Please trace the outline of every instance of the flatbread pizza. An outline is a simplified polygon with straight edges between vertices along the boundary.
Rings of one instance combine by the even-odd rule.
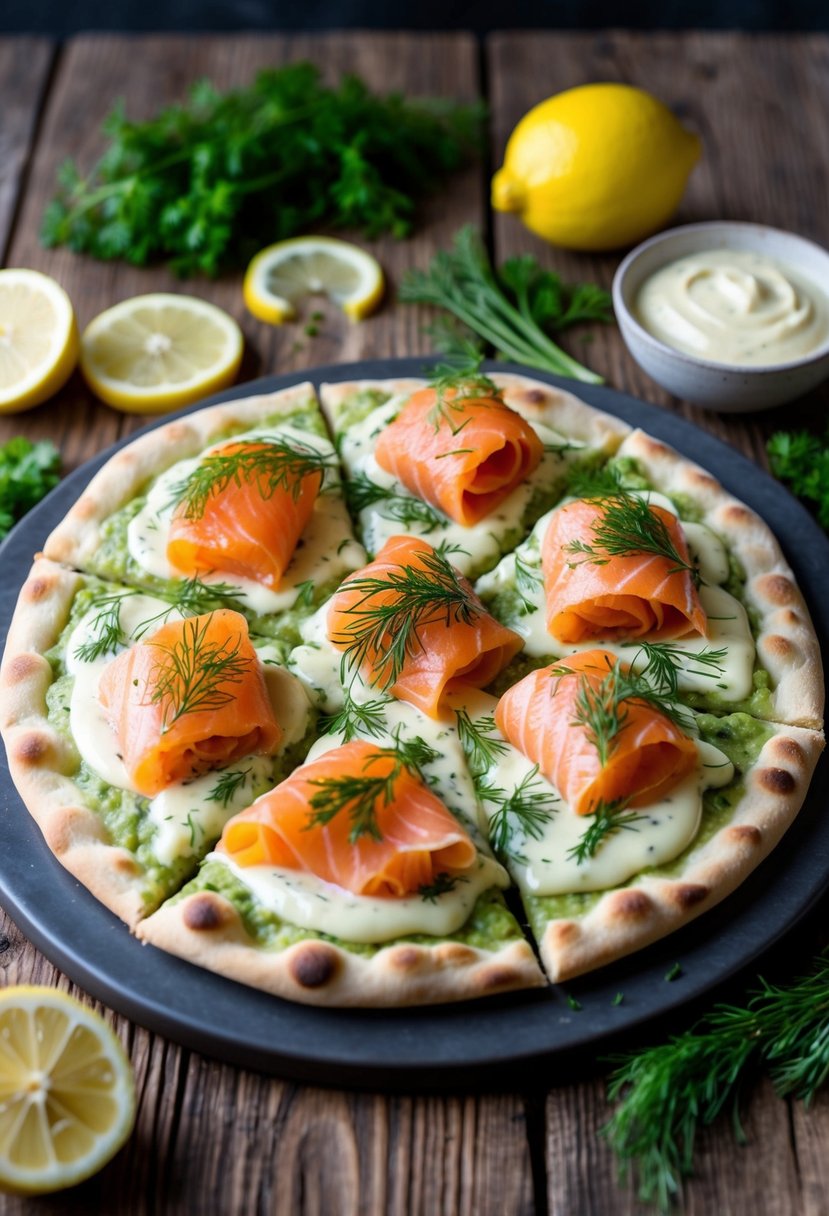
[[[362,381],[294,388],[205,409],[155,429],[113,455],[52,534],[20,592],[0,673],[0,725],[17,789],[58,859],[146,943],[291,1001],[331,1005],[402,1006],[472,998],[564,980],[632,952],[683,925],[728,895],[771,850],[801,806],[822,747],[823,681],[818,642],[805,603],[777,542],[764,522],[683,455],[565,392],[527,376],[497,374],[453,379]]]

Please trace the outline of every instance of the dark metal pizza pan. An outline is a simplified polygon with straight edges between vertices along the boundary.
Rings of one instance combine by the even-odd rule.
[[[487,1087],[553,1078],[573,1058],[591,1057],[648,1020],[688,1005],[757,958],[795,925],[820,897],[829,877],[828,766],[820,764],[801,814],[770,858],[725,902],[669,938],[566,987],[582,1008],[572,1010],[562,989],[505,996],[480,1002],[402,1011],[321,1010],[288,1003],[218,977],[142,944],[56,862],[18,797],[4,762],[0,774],[0,900],[23,932],[41,952],[90,994],[142,1025],[207,1054],[252,1069],[324,1084],[427,1089],[460,1085]],[[706,468],[767,521],[780,540],[808,602],[821,639],[829,638],[829,540],[801,505],[746,457],[687,421],[611,389],[584,387],[531,371],[533,376],[573,391],[593,405],[651,432]],[[95,472],[112,455],[112,447],[69,476],[15,528],[0,549],[0,629],[3,641],[19,590],[35,553]],[[425,359],[409,358],[324,367],[306,373],[264,378],[212,398],[206,404],[282,388],[306,378],[314,382],[421,375]],[[673,984],[664,978],[677,960],[684,974]]]

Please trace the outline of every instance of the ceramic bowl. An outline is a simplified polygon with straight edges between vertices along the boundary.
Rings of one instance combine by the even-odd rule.
[[[789,362],[760,367],[712,362],[672,348],[646,331],[633,315],[632,308],[641,284],[661,267],[684,256],[719,248],[757,252],[797,269],[825,295],[829,295],[829,251],[794,234],[756,224],[724,221],[694,224],[666,231],[640,244],[625,257],[615,275],[612,288],[614,309],[624,340],[633,358],[655,381],[675,395],[701,406],[725,412],[745,412],[769,408],[800,397],[829,376],[829,339],[809,354]]]

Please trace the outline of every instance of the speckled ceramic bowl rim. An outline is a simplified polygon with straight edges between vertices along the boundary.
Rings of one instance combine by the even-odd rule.
[[[627,254],[617,269],[612,284],[613,307],[620,324],[622,316],[635,332],[638,338],[656,352],[669,356],[692,367],[697,367],[716,372],[729,372],[758,377],[777,374],[782,371],[803,368],[818,362],[829,354],[829,337],[814,351],[798,359],[766,365],[740,364],[709,360],[689,354],[663,342],[646,330],[636,318],[624,298],[624,282],[634,266],[646,252],[661,245],[665,246],[666,255],[663,266],[674,260],[670,253],[671,247],[684,235],[694,233],[719,233],[719,241],[730,232],[738,231],[749,236],[780,238],[793,241],[825,261],[829,271],[829,250],[809,239],[792,232],[762,224],[738,221],[707,221],[677,227],[657,234],[638,245]],[[757,248],[772,258],[778,257],[773,250],[763,248],[765,241],[758,240]],[[692,256],[686,252],[675,257]],[[816,290],[821,291],[819,284],[815,283]]]

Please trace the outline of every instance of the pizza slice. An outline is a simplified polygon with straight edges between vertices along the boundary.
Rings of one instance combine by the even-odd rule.
[[[629,954],[684,925],[728,895],[768,854],[800,809],[824,741],[819,731],[761,721],[742,713],[719,716],[696,713],[665,700],[608,650],[585,651],[530,673],[497,700],[482,693],[455,706],[458,725],[487,821],[490,842],[517,884],[546,972],[557,983]]]
[[[405,703],[389,698],[358,726],[344,723],[318,740],[302,768],[227,824],[218,847],[204,862],[197,877],[136,929],[141,939],[223,975],[291,1000],[335,1006],[403,1006],[474,998],[545,983],[535,956],[503,895],[511,880],[489,850],[476,819],[477,802],[456,729]]]
[[[823,679],[818,642],[802,597],[777,542],[767,526],[704,471],[639,430],[628,437],[606,467],[571,483],[575,495],[540,519],[527,539],[475,584],[490,612],[524,639],[524,650],[501,678],[497,691],[502,691],[528,671],[600,644],[643,673],[663,692],[695,708],[721,713],[746,712],[759,719],[819,729],[823,719]]]
[[[192,591],[185,605],[64,569],[46,559],[37,560],[21,591],[0,673],[1,726],[14,782],[54,854],[103,903],[132,925],[182,884],[220,834],[226,819],[298,765],[311,745],[316,714],[301,683],[279,664],[279,648],[269,639],[250,635],[244,616],[215,602],[216,587],[201,585],[204,611],[198,612]]]
[[[393,535],[408,534],[426,538],[433,546],[450,545],[456,554],[455,563],[465,576],[474,577],[493,566],[525,536],[536,520],[560,498],[568,470],[574,466],[591,467],[614,452],[630,429],[626,424],[587,405],[571,394],[542,382],[508,372],[430,382],[414,379],[323,384],[319,393],[345,470],[347,497],[361,538],[370,556],[376,555]]]
[[[273,637],[281,645],[283,657],[298,640],[297,626],[339,583],[346,573],[362,564],[365,553],[356,541],[342,495],[338,461],[310,383],[271,394],[246,398],[190,414],[147,433],[119,451],[104,466],[45,543],[45,556],[72,568],[173,598],[181,584],[193,578],[220,586],[248,618],[255,632]]]

